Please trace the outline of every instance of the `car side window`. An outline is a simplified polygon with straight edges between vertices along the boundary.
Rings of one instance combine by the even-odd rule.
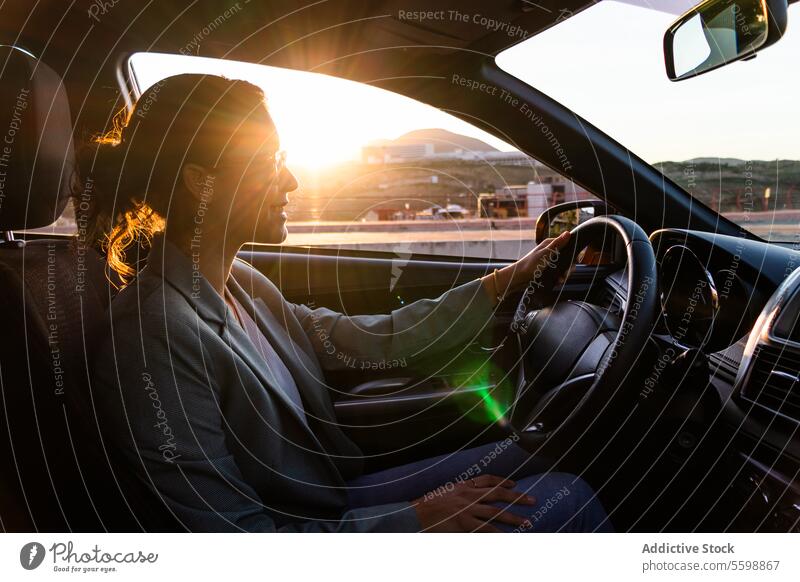
[[[129,62],[139,94],[168,76],[183,73],[204,73],[244,79],[262,87],[288,157],[287,163],[298,178],[299,188],[290,195],[287,245],[393,252],[409,256],[413,253],[480,258],[517,259],[533,247],[534,224],[538,214],[551,205],[570,200],[592,198],[588,192],[508,144],[467,123],[437,109],[376,87],[313,73],[192,56],[139,53],[132,56]]]

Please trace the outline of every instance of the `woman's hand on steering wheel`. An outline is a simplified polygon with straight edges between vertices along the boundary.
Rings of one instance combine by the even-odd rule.
[[[530,281],[543,277],[548,270],[556,267],[560,251],[570,240],[570,231],[566,231],[557,237],[546,239],[523,257],[517,261],[484,277],[483,278],[484,288],[495,304],[508,294],[521,289],[528,285]]]

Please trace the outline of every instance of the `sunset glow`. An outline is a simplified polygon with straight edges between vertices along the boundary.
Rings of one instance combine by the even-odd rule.
[[[480,139],[502,150],[513,149],[503,142],[484,132],[443,112],[405,97],[374,87],[323,75],[252,64],[178,55],[139,53],[133,57],[133,64],[140,90],[144,90],[165,77],[181,73],[198,73],[217,74],[232,78],[245,79],[262,87],[267,97],[268,105],[281,136],[282,148],[287,151],[289,164],[317,169],[347,161],[360,159],[362,147],[376,140],[394,139],[409,131],[422,128],[440,128]]]

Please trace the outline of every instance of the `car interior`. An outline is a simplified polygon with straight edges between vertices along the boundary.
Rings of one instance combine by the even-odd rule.
[[[447,355],[424,358],[416,366],[331,372],[337,419],[364,452],[368,468],[377,470],[514,435],[552,469],[579,473],[597,492],[618,531],[800,532],[800,247],[765,241],[715,211],[576,112],[497,66],[496,56],[521,38],[456,20],[417,21],[398,17],[400,11],[437,11],[439,2],[337,0],[305,5],[285,0],[209,0],[144,3],[41,0],[35,4],[13,1],[0,6],[0,247],[0,303],[4,325],[0,342],[0,528],[7,532],[174,531],[163,502],[127,468],[107,439],[93,399],[92,354],[118,286],[109,279],[102,252],[88,243],[84,224],[74,235],[44,232],[82,195],[75,196],[74,152],[87,137],[105,130],[138,93],[128,59],[140,52],[192,55],[319,73],[385,89],[442,110],[507,142],[596,195],[591,221],[579,224],[561,261],[569,276],[505,298],[484,337]],[[511,262],[505,259],[411,253],[398,280],[392,276],[397,256],[387,251],[251,244],[239,256],[273,281],[289,301],[328,307],[348,314],[383,313],[422,298],[433,297]],[[595,5],[584,0],[533,3],[507,0],[493,3],[462,1],[459,9],[512,23],[532,37]],[[529,104],[569,153],[569,170],[546,134],[520,122],[517,110],[453,83],[435,81],[455,74],[496,87]],[[541,240],[551,232],[559,213],[576,207],[568,202],[541,215],[529,238]],[[231,16],[199,42],[197,33],[235,6]],[[593,246],[604,258],[591,261],[576,258]]]

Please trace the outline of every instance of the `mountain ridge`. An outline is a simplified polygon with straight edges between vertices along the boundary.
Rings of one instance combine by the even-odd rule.
[[[374,140],[369,145],[374,146],[401,145],[411,143],[419,143],[423,142],[434,143],[434,153],[447,153],[459,150],[481,152],[496,152],[500,150],[482,141],[482,140],[440,128],[425,128],[410,131],[394,139]]]

